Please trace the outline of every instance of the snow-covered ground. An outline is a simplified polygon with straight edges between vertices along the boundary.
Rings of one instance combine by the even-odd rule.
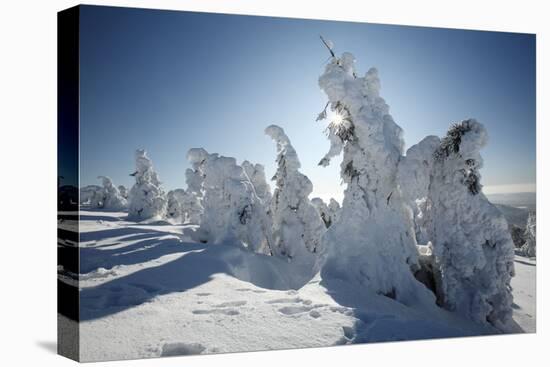
[[[511,283],[513,288],[514,302],[513,306],[514,312],[514,319],[525,332],[532,333],[536,332],[536,260],[516,255],[515,260],[515,268],[516,274]]]
[[[408,307],[389,298],[372,293],[359,294],[345,283],[329,282],[300,273],[283,259],[253,253],[229,244],[211,245],[193,242],[189,235],[196,227],[161,222],[141,224],[125,221],[126,212],[81,211],[80,296],[81,303],[80,354],[83,361],[155,357],[160,356],[328,346],[355,343],[481,335],[497,333],[493,328],[478,325],[438,308]],[[517,275],[513,282],[515,299],[514,318],[525,331],[532,332],[535,327],[535,262],[518,256],[516,260]]]

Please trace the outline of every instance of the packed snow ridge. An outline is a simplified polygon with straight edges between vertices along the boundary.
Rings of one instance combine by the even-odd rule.
[[[514,275],[514,247],[506,221],[498,209],[489,202],[481,190],[481,150],[488,140],[488,133],[482,124],[473,119],[467,119],[451,126],[446,137],[428,136],[404,153],[403,131],[391,116],[388,105],[381,96],[381,84],[377,69],[371,68],[361,77],[355,68],[355,57],[348,52],[336,57],[330,42],[325,42],[332,56],[319,79],[319,85],[329,100],[317,120],[327,120],[326,133],[330,146],[319,165],[327,167],[336,156],[341,155],[340,176],[346,187],[342,204],[332,200],[327,204],[319,198],[308,199],[314,189],[311,180],[300,171],[301,165],[297,153],[283,129],[275,125],[268,126],[264,132],[275,141],[277,152],[273,194],[266,179],[263,165],[245,161],[240,164],[235,159],[198,148],[189,149],[187,157],[192,167],[186,171],[187,190],[178,189],[165,193],[151,160],[144,150],[136,150],[135,184],[129,191],[115,186],[109,178],[103,177],[103,187],[88,186],[81,189],[81,202],[96,208],[128,211],[127,221],[151,224],[163,220],[170,225],[186,225],[189,239],[202,246],[220,246],[256,256],[254,261],[269,261],[269,266],[284,269],[267,274],[256,265],[246,268],[250,263],[231,264],[234,274],[247,274],[247,280],[282,276],[299,279],[294,285],[303,286],[309,280],[328,289],[346,290],[342,295],[342,303],[353,294],[358,296],[363,306],[356,304],[355,314],[360,316],[370,302],[391,304],[396,313],[419,312],[423,315],[449,315],[443,318],[466,320],[482,327],[503,332],[517,331],[517,326],[512,319],[511,279]],[[373,340],[373,329],[365,329],[360,321],[354,328],[355,342]],[[534,253],[535,219],[528,226],[524,252]],[[166,351],[196,349],[200,346],[170,346]]]

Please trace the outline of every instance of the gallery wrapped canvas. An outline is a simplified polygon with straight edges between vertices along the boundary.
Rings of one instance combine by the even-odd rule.
[[[58,353],[79,362],[347,345],[351,344],[535,332],[536,201],[535,197],[535,35],[237,15],[92,6],[78,6],[58,13]]]

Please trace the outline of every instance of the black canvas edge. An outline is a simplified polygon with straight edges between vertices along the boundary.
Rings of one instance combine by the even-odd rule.
[[[58,222],[57,257],[58,261],[57,302],[58,321],[57,326],[57,353],[76,361],[80,361],[79,334],[79,322],[80,318],[78,277],[79,271],[79,116],[79,43],[80,6],[76,6],[57,13],[57,111],[58,127],[57,131],[58,141],[57,145],[58,163]],[[70,220],[70,231],[63,223]]]

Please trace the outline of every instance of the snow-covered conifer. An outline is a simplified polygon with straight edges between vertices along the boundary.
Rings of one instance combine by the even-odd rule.
[[[273,220],[274,249],[276,254],[290,259],[302,256],[307,252],[316,253],[320,252],[321,237],[325,231],[325,227],[317,211],[308,198],[314,187],[308,177],[299,172],[300,163],[295,151],[283,129],[275,125],[270,125],[265,131],[277,144],[277,170],[273,179],[277,183],[271,203],[271,212]]]
[[[483,125],[472,119],[468,119],[452,126],[434,153],[435,161],[429,191],[429,197],[432,204],[430,237],[432,242],[436,269],[439,302],[449,309],[480,323],[488,322],[501,329],[506,329],[512,314],[512,298],[510,282],[514,272],[514,245],[505,219],[499,210],[489,202],[481,190],[480,175],[479,170],[483,164],[479,151],[487,142],[487,133]]]
[[[167,217],[172,219],[177,220],[182,223],[186,222],[185,221],[185,215],[183,205],[183,198],[185,195],[185,190],[181,189],[177,189],[171,190],[167,193],[167,208],[166,213]]]
[[[404,144],[402,130],[394,121],[389,112],[389,107],[380,96],[380,82],[377,70],[373,67],[361,78],[355,71],[355,57],[349,53],[344,53],[340,58],[333,56],[319,79],[319,85],[329,98],[327,106],[334,113],[327,127],[328,138],[331,144],[330,149],[319,164],[326,167],[331,159],[343,152],[343,160],[341,166],[341,179],[347,184],[339,220],[331,226],[323,237],[323,243],[327,250],[322,271],[323,278],[338,278],[350,281],[379,294],[384,294],[405,303],[418,302],[434,304],[434,295],[415,279],[411,270],[418,267],[418,259],[412,221],[401,198],[396,182],[397,165],[402,156]],[[322,120],[327,117],[326,108],[317,119]]]
[[[311,199],[311,202],[317,211],[323,222],[326,228],[330,227],[331,223],[332,225],[332,220],[329,213],[329,209],[327,204],[320,198],[316,197]]]
[[[158,177],[153,168],[152,162],[146,154],[145,150],[139,149],[135,152],[136,164],[136,171],[130,175],[135,177],[136,182],[131,189],[129,193],[129,219],[139,221],[154,218],[160,218],[165,215],[167,203],[166,196]]]
[[[435,161],[434,154],[440,145],[440,139],[436,136],[427,136],[422,141],[408,149],[405,157],[402,158],[398,166],[397,182],[404,201],[410,210],[413,219],[416,239],[419,245],[426,245],[431,241],[427,231],[431,225],[431,220],[432,216],[431,212],[432,204],[429,195],[429,190],[433,174],[434,165]]]
[[[310,200],[312,204],[313,204],[324,223],[326,228],[328,228],[334,223],[335,223],[338,218],[340,209],[340,205],[335,199],[331,198],[328,206],[321,198],[317,197]]]
[[[191,148],[187,154],[187,158],[190,163],[192,168],[187,169],[185,173],[186,175],[187,191],[194,193],[198,197],[202,197],[202,184],[204,180],[204,174],[201,169],[209,155],[205,149],[201,148]]]
[[[529,215],[526,226],[524,234],[525,242],[521,248],[521,252],[526,256],[531,257],[536,257],[536,214],[532,211]]]
[[[242,166],[246,174],[253,185],[257,195],[264,203],[265,205],[269,205],[271,198],[271,191],[266,179],[264,166],[260,164],[254,164],[246,160],[242,162]]]
[[[102,200],[103,196],[102,191],[102,187],[95,185],[88,185],[80,188],[80,199],[79,197],[80,204],[89,206],[92,208],[99,208],[103,206]]]
[[[124,210],[127,206],[127,201],[121,194],[118,188],[115,186],[110,178],[106,176],[100,176],[97,178],[102,180],[102,184],[103,186],[101,191],[102,199],[101,197],[102,204],[102,208],[110,210]]]
[[[201,240],[213,243],[238,243],[255,252],[267,254],[271,254],[271,224],[262,201],[256,194],[253,186],[241,166],[237,165],[235,158],[221,156],[217,154],[209,154],[202,149],[201,155],[201,164],[196,168],[202,180],[201,189],[203,194],[202,203],[204,210],[201,220],[199,235]],[[195,159],[195,153],[199,153],[199,150],[194,150],[192,155]]]
[[[125,199],[128,199],[128,189],[123,185],[119,185],[118,188],[119,191],[121,196]]]
[[[202,212],[202,208],[195,194],[182,189],[176,189],[168,192],[167,197],[167,217],[183,223],[199,224],[200,220],[200,215]]]
[[[331,221],[331,223],[334,223],[339,219],[340,213],[341,208],[339,202],[332,198],[331,198],[328,205],[329,214]]]

